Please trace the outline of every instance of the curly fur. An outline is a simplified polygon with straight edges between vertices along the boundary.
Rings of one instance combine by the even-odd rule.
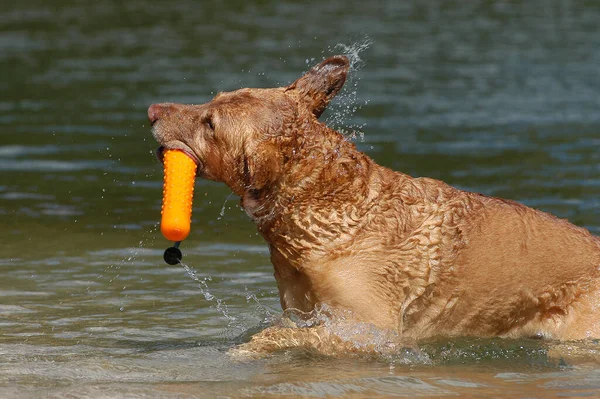
[[[283,309],[294,308],[308,313],[321,304],[351,312],[356,322],[365,322],[408,338],[420,339],[436,335],[513,336],[541,335],[558,339],[600,338],[599,286],[600,240],[584,229],[518,203],[459,190],[435,179],[414,178],[378,165],[343,136],[317,120],[327,105],[342,87],[348,71],[348,60],[338,55],[322,62],[288,87],[269,89],[245,89],[217,95],[211,102],[202,105],[156,104],[148,109],[155,137],[164,148],[181,148],[196,160],[200,176],[227,184],[242,200],[242,205],[269,245]],[[303,337],[306,342],[318,341],[316,333],[304,330],[280,332],[281,342],[277,343],[276,333],[268,329],[263,334],[264,349],[275,348]],[[333,348],[341,343],[330,339]]]

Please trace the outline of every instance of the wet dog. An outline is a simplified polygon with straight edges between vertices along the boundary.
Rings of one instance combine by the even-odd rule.
[[[309,312],[326,305],[331,315],[342,311],[344,322],[373,326],[405,338],[421,339],[436,335],[502,336],[506,337],[541,336],[564,340],[600,336],[600,239],[566,221],[514,202],[459,190],[435,179],[412,177],[378,165],[343,136],[317,120],[345,82],[349,67],[347,57],[335,56],[321,62],[289,86],[266,89],[245,89],[219,94],[211,101],[203,105],[153,104],[148,111],[154,136],[162,148],[183,150],[197,162],[199,176],[227,184],[241,199],[241,203],[268,244],[283,308]],[[247,346],[267,350],[305,342],[320,342],[323,335],[306,328],[292,333],[284,328],[271,328],[255,336]],[[342,345],[337,337],[330,345]]]

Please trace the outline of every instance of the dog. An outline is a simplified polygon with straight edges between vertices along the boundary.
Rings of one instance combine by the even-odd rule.
[[[287,87],[260,89],[248,88],[217,94],[209,103],[198,105],[167,103],[150,105],[148,112],[154,137],[160,145],[158,155],[165,149],[181,149],[197,163],[197,176],[227,184],[241,199],[241,204],[268,244],[282,308],[309,313],[324,305],[332,313],[343,312],[345,322],[362,323],[415,341],[436,336],[519,337],[534,336],[560,340],[600,338],[600,239],[564,220],[515,202],[456,189],[441,181],[428,178],[415,178],[378,165],[344,136],[317,119],[344,85],[350,67],[346,56],[332,56],[317,65]],[[331,332],[314,333],[308,328],[285,334],[269,327],[248,343],[270,350],[302,342],[314,345]],[[339,338],[334,338],[331,345],[343,346]]]

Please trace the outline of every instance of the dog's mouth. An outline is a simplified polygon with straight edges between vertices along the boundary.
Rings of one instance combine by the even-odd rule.
[[[164,161],[164,152],[167,150],[179,150],[183,152],[188,156],[196,163],[197,167],[197,174],[201,173],[202,167],[202,162],[198,158],[194,152],[186,145],[180,142],[174,142],[176,143],[171,143],[167,146],[162,145],[157,148],[156,153],[158,159],[162,164]]]

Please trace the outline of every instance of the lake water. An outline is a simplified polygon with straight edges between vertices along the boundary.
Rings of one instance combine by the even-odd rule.
[[[192,2],[23,0],[0,7],[0,288],[0,397],[119,398],[294,397],[555,397],[600,396],[600,344],[593,341],[561,344],[536,340],[437,339],[391,357],[333,359],[299,351],[282,352],[264,359],[236,362],[227,352],[282,313],[266,246],[225,185],[197,181],[192,235],[181,245],[190,270],[165,265],[161,255],[169,244],[158,232],[163,171],[152,152],[156,147],[149,128],[145,111],[152,102],[206,102],[219,91],[287,84],[324,57],[340,52],[353,54],[356,63],[344,94],[323,117],[337,128],[356,131],[355,143],[379,163],[415,176],[431,176],[468,190],[514,199],[558,215],[600,235],[600,3],[589,1],[336,1]]]

